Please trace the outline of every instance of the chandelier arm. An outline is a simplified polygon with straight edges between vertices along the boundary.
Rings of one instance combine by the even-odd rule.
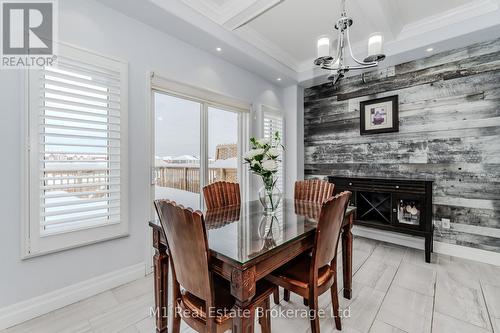
[[[348,26],[346,29],[347,41],[349,51],[352,59],[358,64],[362,66],[368,66],[373,67],[377,65],[379,63],[377,62],[372,62],[368,63],[363,61],[358,60],[354,55],[352,50],[350,37],[349,30],[350,30]],[[359,68],[350,67],[353,69],[357,69]],[[370,67],[365,67],[368,68]]]
[[[370,68],[377,67],[378,64],[376,63],[370,63],[368,64],[356,66],[349,66],[348,68],[351,70],[358,70]]]
[[[374,63],[370,64],[362,65],[349,66],[339,67],[333,67],[326,65],[321,66],[322,69],[329,70],[337,70],[341,69],[350,70],[357,70],[366,69],[370,68],[377,67],[378,64]]]
[[[350,67],[335,67],[327,65],[325,65],[321,66],[322,69],[334,71],[334,70],[347,69],[352,68]]]

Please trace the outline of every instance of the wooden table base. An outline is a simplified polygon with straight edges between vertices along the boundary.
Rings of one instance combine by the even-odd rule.
[[[169,263],[169,257],[167,252],[167,248],[161,241],[162,236],[160,231],[153,229],[153,244],[156,250],[156,253],[153,258],[154,268],[155,305],[156,327],[156,333],[168,333],[168,285]]]

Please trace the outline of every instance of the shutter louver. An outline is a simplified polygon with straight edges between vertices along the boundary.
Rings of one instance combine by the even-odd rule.
[[[264,112],[264,125],[263,131],[265,139],[271,139],[277,131],[279,133],[281,138],[283,141],[283,120],[280,116],[270,113]],[[283,194],[284,190],[284,172],[283,155],[283,151],[280,156],[279,168],[277,174],[278,180],[276,185]]]
[[[65,57],[58,57],[58,67],[49,67],[39,71],[36,79],[40,80],[39,136],[38,140],[40,197],[40,235],[45,235],[116,223],[120,223],[121,201],[121,135],[121,72]]]

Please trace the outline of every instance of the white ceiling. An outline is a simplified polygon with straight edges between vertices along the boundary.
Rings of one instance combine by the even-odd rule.
[[[278,46],[293,57],[298,64],[312,59],[316,53],[316,41],[319,35],[327,34],[334,40],[337,36],[337,30],[334,30],[334,25],[340,16],[340,0],[287,0],[256,19],[243,29],[253,29],[259,34]],[[348,1],[348,13],[355,22],[351,30],[351,37],[353,41],[360,41],[367,38],[373,31],[380,31],[384,26],[375,24],[378,18],[368,18],[359,9],[358,2]],[[374,0],[362,0],[362,2],[368,2]]]
[[[257,18],[242,29],[253,29],[257,33],[279,47],[291,56],[301,68],[312,66],[312,60],[316,54],[315,42],[318,36],[327,34],[334,39],[337,35],[337,31],[333,27],[340,14],[340,0],[287,0]],[[370,34],[374,32],[382,32],[387,43],[396,39],[404,28],[433,16],[446,14],[450,11],[454,13],[462,7],[468,9],[475,0],[380,0],[347,0],[346,5],[348,15],[355,21],[351,29],[351,39],[354,44],[363,43],[357,46],[366,53],[366,42]]]
[[[143,0],[139,1],[99,0],[105,4],[190,43],[206,50],[273,81],[278,77],[284,78],[276,84],[286,85],[298,82],[309,82],[326,73],[313,69],[313,62],[316,52],[315,44],[318,36],[325,34],[337,36],[333,27],[340,14],[340,0]],[[432,46],[436,52],[469,44],[477,41],[500,37],[500,0],[346,0],[348,15],[355,20],[350,32],[354,51],[360,59],[365,56],[367,37],[374,32],[383,32],[385,40],[384,50],[388,57],[384,64],[396,61],[406,61],[425,56],[427,47]],[[223,52],[215,52],[216,47],[222,47]]]
[[[334,40],[338,34],[333,27],[341,12],[340,0],[211,0],[181,0],[181,1],[208,18],[230,30],[240,37],[297,72],[301,72],[312,68],[316,52],[315,43],[318,36],[328,33]],[[449,24],[462,20],[484,14],[499,5],[497,0],[346,0],[348,15],[355,21],[351,31],[351,38],[355,52],[359,54],[360,58],[364,58],[367,50],[366,41],[372,32],[382,32],[387,44],[409,36],[440,28],[440,22],[445,21]]]
[[[474,1],[466,0],[441,0],[437,1],[433,0],[421,0],[417,1],[405,0],[389,0],[389,4],[393,10],[393,14],[399,16],[403,22],[408,22],[408,23],[423,19],[429,16],[441,13],[446,11]]]

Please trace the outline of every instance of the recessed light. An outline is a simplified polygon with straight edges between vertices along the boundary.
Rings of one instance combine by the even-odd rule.
[[[222,48],[218,47],[216,49],[217,52],[221,52],[222,50]]]
[[[434,49],[431,47],[430,47],[425,50],[428,52],[432,52]]]
[[[278,78],[275,80],[280,81],[282,80],[282,78]]]

